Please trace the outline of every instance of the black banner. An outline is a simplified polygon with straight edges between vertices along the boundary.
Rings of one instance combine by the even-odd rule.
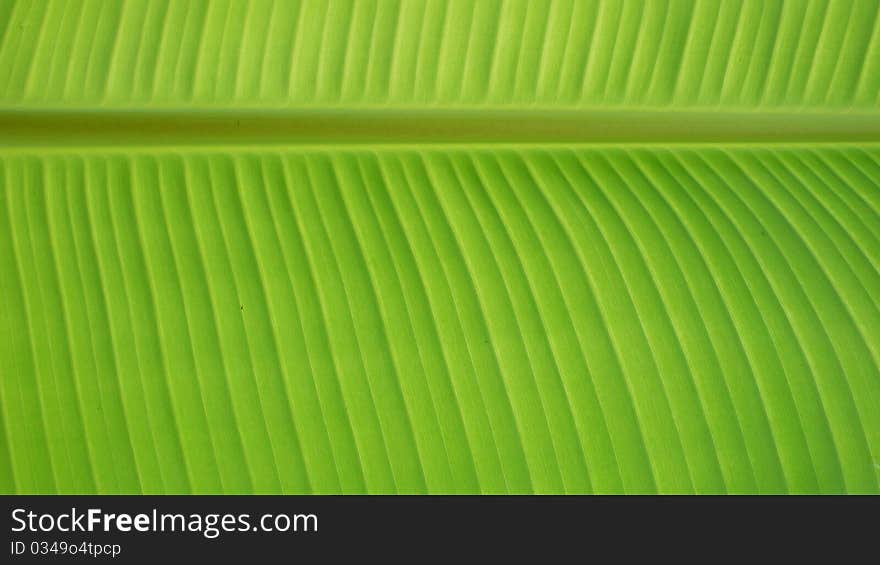
[[[39,562],[141,562],[207,560],[272,562],[311,558],[334,561],[346,557],[405,560],[413,563],[443,558],[467,563],[477,556],[531,558],[539,562],[566,561],[591,562],[623,561],[635,557],[681,556],[691,554],[709,559],[736,554],[757,557],[774,548],[785,553],[826,551],[838,558],[865,547],[876,547],[880,525],[880,497],[641,497],[253,496],[7,496],[2,498],[5,545],[0,563]]]

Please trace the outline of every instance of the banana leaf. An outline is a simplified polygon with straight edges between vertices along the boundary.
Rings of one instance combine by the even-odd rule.
[[[0,493],[880,493],[880,4],[875,0],[328,0],[43,0],[0,1]]]

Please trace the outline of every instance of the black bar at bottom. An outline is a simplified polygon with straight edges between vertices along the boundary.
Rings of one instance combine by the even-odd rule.
[[[821,550],[837,561],[864,546],[876,563],[880,537],[880,497],[682,497],[322,496],[2,496],[4,541],[0,563],[39,562],[156,562],[160,560],[233,563],[251,559],[260,563],[315,558],[328,563],[351,557],[370,562],[381,560],[435,563],[440,558],[465,563],[477,559],[532,558],[538,562],[625,562],[636,556],[653,558],[692,555],[710,561],[738,555],[762,562],[774,549],[787,556],[805,551],[815,558]]]

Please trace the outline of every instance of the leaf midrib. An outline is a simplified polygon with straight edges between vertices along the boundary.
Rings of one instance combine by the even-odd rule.
[[[169,145],[277,144],[292,143],[342,144],[375,143],[431,144],[436,143],[761,143],[880,142],[880,113],[812,112],[609,111],[605,110],[420,109],[371,110],[313,109],[245,110],[232,109],[124,110],[32,110],[0,109],[0,146]]]

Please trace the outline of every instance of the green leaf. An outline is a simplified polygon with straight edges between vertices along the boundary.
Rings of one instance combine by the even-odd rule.
[[[879,493],[880,475],[880,7],[874,0],[762,1],[304,1],[13,1],[0,4],[0,492],[33,493]]]
[[[207,107],[474,107],[659,107],[770,109],[858,108],[875,111],[880,101],[880,40],[876,0],[793,0],[772,3],[761,0],[659,0],[647,2],[576,0],[258,0],[240,1],[96,0],[83,2],[6,0],[0,8],[0,102],[8,107],[115,108],[141,109]]]

